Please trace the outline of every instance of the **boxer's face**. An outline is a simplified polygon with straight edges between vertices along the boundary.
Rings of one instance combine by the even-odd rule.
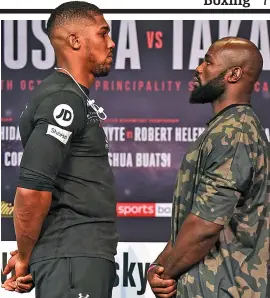
[[[226,87],[225,80],[225,76],[227,72],[226,65],[227,64],[220,60],[219,54],[220,50],[214,45],[209,48],[204,60],[197,68],[193,84],[194,88],[191,94],[190,99],[190,103],[210,103],[218,99],[225,91]]]
[[[95,21],[92,21],[89,25],[85,27],[82,33],[83,37],[83,45],[82,50],[85,61],[89,66],[89,72],[93,74],[96,77],[107,76],[110,72],[113,60],[113,56],[112,51],[115,46],[115,44],[112,40],[108,34],[110,30],[109,26],[102,15],[98,16],[94,16]]]

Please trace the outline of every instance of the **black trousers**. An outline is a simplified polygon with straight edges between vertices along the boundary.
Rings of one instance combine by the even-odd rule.
[[[30,266],[30,271],[34,279],[36,298],[111,298],[114,283],[116,275],[116,270],[115,263],[105,259],[85,257],[75,257],[73,258],[62,258],[43,261],[35,263]]]

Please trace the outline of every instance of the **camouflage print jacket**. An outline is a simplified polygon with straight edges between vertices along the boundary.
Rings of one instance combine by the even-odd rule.
[[[269,259],[270,217],[270,161],[268,141],[262,126],[250,105],[231,105],[215,116],[208,124],[206,129],[191,147],[184,158],[178,174],[174,194],[172,218],[171,240],[174,244],[178,232],[184,220],[190,212],[204,219],[225,226],[220,234],[219,240],[207,256],[191,269],[179,278],[177,289],[177,298],[266,298],[267,284],[267,263]]]

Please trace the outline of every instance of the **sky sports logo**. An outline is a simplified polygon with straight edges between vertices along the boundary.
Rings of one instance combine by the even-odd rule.
[[[120,217],[171,217],[172,209],[172,204],[170,203],[117,203],[117,216]]]

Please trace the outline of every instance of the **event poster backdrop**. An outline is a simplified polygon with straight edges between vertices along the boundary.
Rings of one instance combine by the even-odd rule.
[[[146,272],[150,264],[163,248],[169,236],[172,197],[177,171],[188,147],[204,130],[206,122],[213,116],[210,105],[190,105],[188,100],[191,89],[191,83],[196,68],[202,60],[212,42],[224,36],[240,36],[252,40],[260,49],[264,59],[263,72],[255,86],[252,98],[252,104],[265,129],[269,140],[270,112],[270,21],[168,21],[137,21],[111,21],[111,35],[116,44],[114,65],[111,74],[107,77],[97,79],[90,90],[91,97],[95,99],[99,106],[103,106],[108,117],[103,125],[109,141],[110,151],[109,160],[116,176],[120,241],[116,258],[117,266],[117,276],[112,298],[154,297],[146,281]],[[12,217],[14,196],[18,174],[18,168],[22,154],[22,149],[18,127],[19,119],[35,87],[54,70],[55,60],[53,51],[45,32],[45,20],[28,21],[2,21],[1,32],[1,123],[1,159],[2,167],[1,196],[1,239],[2,265],[6,264],[10,251],[16,248]],[[6,298],[15,297],[16,293],[10,293],[0,289],[0,295]],[[34,290],[29,294],[24,297],[34,297]],[[1,282],[7,278],[1,274]]]
[[[97,104],[103,106],[108,117],[103,125],[109,141],[110,150],[109,159],[116,177],[120,241],[125,242],[165,242],[169,237],[172,196],[177,172],[182,158],[188,147],[203,131],[206,123],[212,116],[211,105],[191,105],[188,101],[191,88],[191,82],[196,68],[202,60],[212,42],[224,36],[240,36],[252,40],[260,49],[264,59],[263,73],[255,86],[251,101],[263,125],[269,139],[270,83],[270,21],[180,21],[165,20],[161,21],[137,21],[110,21],[111,35],[116,44],[113,71],[106,77],[96,79],[90,90],[90,96],[96,100]],[[2,173],[1,189],[2,241],[15,241],[12,218],[14,194],[22,150],[18,125],[20,116],[36,86],[47,76],[52,73],[55,62],[54,52],[45,33],[46,22],[42,20],[28,21],[9,21],[2,21],[1,32],[1,59],[2,67],[1,96],[2,113],[1,117]]]

